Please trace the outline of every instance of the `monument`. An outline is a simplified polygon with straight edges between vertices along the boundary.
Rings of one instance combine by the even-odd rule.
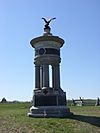
[[[46,20],[45,18],[41,18],[45,21],[44,33],[43,35],[32,39],[30,42],[31,46],[35,49],[35,56],[34,60],[35,68],[35,88],[33,94],[33,105],[30,109],[30,113],[28,113],[28,116],[33,117],[66,117],[72,114],[69,109],[66,104],[66,93],[61,89],[60,82],[60,65],[61,61],[60,54],[60,49],[63,45],[64,44],[64,40],[61,38],[57,36],[52,35],[50,31],[51,31],[51,29],[49,25],[52,20],[56,19],[57,18],[53,18],[49,20]],[[52,77],[52,86],[50,86],[50,67],[51,65]]]

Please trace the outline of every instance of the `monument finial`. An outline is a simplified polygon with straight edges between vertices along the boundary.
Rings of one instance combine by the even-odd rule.
[[[48,20],[44,19],[46,18],[41,18],[45,21],[45,25],[44,30],[46,33],[50,33],[51,28],[50,27],[49,25],[52,20],[56,19],[57,18],[52,18]]]

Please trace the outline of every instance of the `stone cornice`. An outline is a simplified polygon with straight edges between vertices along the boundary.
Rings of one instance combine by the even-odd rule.
[[[35,48],[36,43],[44,41],[52,41],[57,42],[60,46],[61,48],[63,46],[64,42],[64,40],[63,39],[58,37],[59,36],[39,36],[41,37],[37,37],[31,40],[30,43],[33,48]]]

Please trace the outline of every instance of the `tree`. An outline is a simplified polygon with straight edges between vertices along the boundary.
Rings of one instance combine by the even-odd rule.
[[[1,101],[1,103],[6,103],[7,101],[4,97]]]

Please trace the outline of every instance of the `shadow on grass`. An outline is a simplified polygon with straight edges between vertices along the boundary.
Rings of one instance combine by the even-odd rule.
[[[84,122],[94,125],[98,127],[100,127],[100,117],[93,116],[89,116],[79,115],[73,115],[69,118],[72,119]]]

